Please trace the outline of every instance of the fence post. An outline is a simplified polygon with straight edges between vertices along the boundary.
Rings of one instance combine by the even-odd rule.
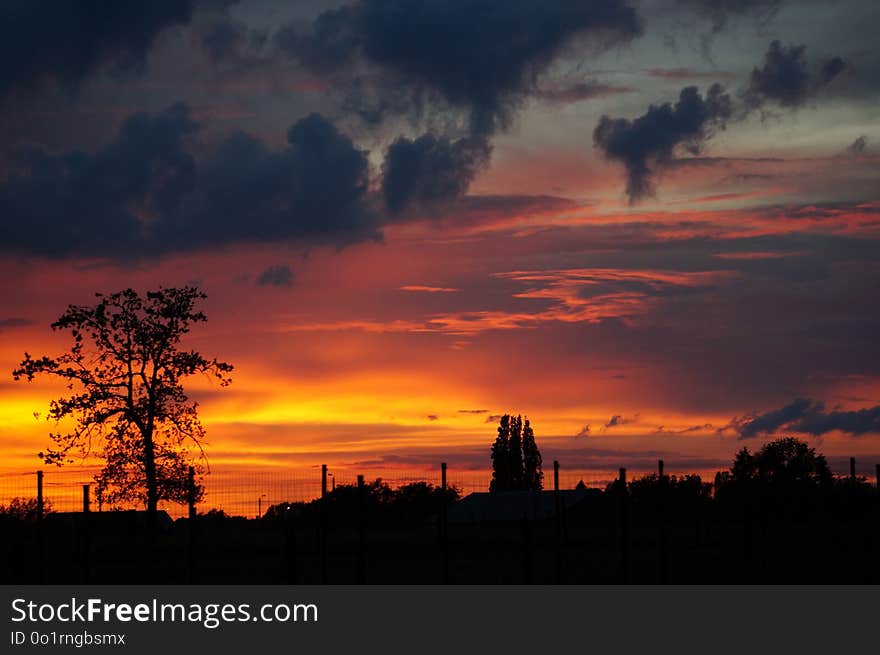
[[[443,584],[449,584],[449,555],[448,532],[448,517],[447,512],[448,508],[447,485],[447,462],[441,462],[441,505],[438,517],[439,524],[438,528],[440,542],[441,556],[441,578]]]
[[[320,512],[319,539],[319,550],[321,581],[323,585],[328,583],[328,514],[326,505],[327,501],[327,464],[321,464],[321,493]]]
[[[296,584],[297,573],[296,534],[296,523],[295,510],[288,506],[284,513],[287,571],[287,584]]]
[[[44,472],[41,470],[37,470],[37,519],[40,523],[43,518],[44,510],[43,487],[43,480]]]
[[[879,494],[880,492],[880,464],[875,464],[875,472],[876,486]]]
[[[188,583],[193,585],[195,578],[196,523],[196,499],[195,470],[193,466],[190,466],[188,472],[187,491],[188,513],[187,567]]]
[[[559,531],[561,527],[560,521],[561,503],[559,480],[559,464],[558,460],[554,460],[553,464],[554,472],[554,495],[555,509],[557,520],[557,531]]]
[[[91,485],[85,484],[82,487],[82,534],[82,545],[83,551],[82,555],[83,583],[88,584],[90,580],[90,536],[89,532],[90,504],[90,499],[89,494]]]
[[[187,498],[188,506],[188,516],[189,520],[194,520],[196,517],[196,495],[195,474],[195,470],[193,466],[190,466],[188,472]]]
[[[43,488],[43,480],[44,472],[41,470],[37,470],[37,521],[36,525],[37,555],[37,569],[38,583],[43,585],[45,576],[44,569],[45,562],[44,553],[43,526],[44,507]]]
[[[359,501],[359,524],[358,528],[359,538],[359,543],[357,567],[357,584],[366,584],[366,492],[364,480],[364,476],[360,474],[357,477],[357,481]]]
[[[657,513],[659,525],[659,572],[660,584],[666,584],[668,581],[668,553],[666,527],[666,478],[664,475],[664,462],[661,458],[658,462],[658,472],[659,476],[658,487],[658,492]]]
[[[522,568],[523,584],[531,584],[532,580],[530,542],[530,528],[528,516],[524,513],[521,522],[522,558]]]
[[[562,578],[562,506],[559,481],[559,464],[558,460],[553,460],[554,480],[554,491],[555,521],[556,535],[555,562],[556,582],[561,584]]]
[[[743,578],[745,583],[751,583],[753,576],[752,567],[753,569],[753,536],[752,513],[752,506],[751,501],[747,501],[744,506],[743,527]]]
[[[855,457],[850,457],[850,478],[852,483],[856,483],[856,462]]]
[[[620,496],[620,538],[621,582],[626,585],[629,581],[629,532],[628,509],[628,492],[626,482],[626,468],[621,467],[619,470]]]

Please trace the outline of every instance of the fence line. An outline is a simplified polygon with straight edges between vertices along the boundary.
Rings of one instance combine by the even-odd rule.
[[[217,471],[203,478],[204,496],[198,507],[200,513],[218,509],[229,515],[253,518],[263,513],[272,505],[289,502],[311,501],[321,496],[322,480],[320,467],[311,467],[306,469],[232,472]],[[81,492],[83,484],[92,484],[99,467],[44,468],[43,495],[49,509],[56,512],[71,512],[81,510]],[[338,485],[356,486],[360,474],[368,482],[379,479],[395,488],[418,482],[426,482],[441,487],[443,474],[439,462],[436,468],[415,471],[369,468],[356,470],[347,468],[327,468],[327,487],[331,490]],[[7,505],[13,498],[37,499],[37,476],[35,472],[0,473],[0,505]],[[562,461],[558,475],[560,489],[573,489],[581,480],[589,487],[603,488],[617,477],[618,472],[601,469],[567,470]],[[462,495],[489,490],[490,470],[457,470],[450,467],[446,475],[448,485],[458,489]],[[186,516],[186,504],[160,503],[160,507],[176,518]],[[545,489],[553,488],[553,471],[545,473]],[[711,482],[715,471],[699,471],[705,482]],[[140,509],[136,503],[128,503],[118,509]],[[94,510],[104,511],[116,508],[98,506],[96,499]],[[653,471],[634,471],[643,475]]]

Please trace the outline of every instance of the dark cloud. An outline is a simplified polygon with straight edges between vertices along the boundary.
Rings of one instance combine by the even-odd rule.
[[[590,436],[591,430],[591,424],[585,424],[578,432],[575,436],[575,438],[586,437]]]
[[[565,47],[579,37],[592,36],[597,47],[626,42],[642,31],[635,11],[622,0],[598,0],[588,3],[574,3],[563,0],[427,0],[419,3],[408,0],[362,0],[322,13],[309,27],[287,26],[275,34],[276,46],[314,72],[329,74],[360,61],[376,67],[413,89],[428,88],[452,106],[468,111],[472,133],[489,134],[508,123],[512,112],[523,98],[535,89],[535,79]]]
[[[638,419],[639,414],[637,414],[631,418],[624,417],[623,415],[614,415],[604,424],[602,429],[605,430],[634,422]]]
[[[417,125],[422,118],[429,114],[427,94],[389,79],[381,75],[362,75],[354,74],[333,89],[339,96],[339,104],[344,113],[356,116],[371,128],[376,128],[391,117],[404,116],[409,118],[413,125]]]
[[[368,154],[356,148],[350,139],[319,114],[308,115],[289,128],[286,147],[274,150],[244,132],[231,135],[198,164],[189,151],[188,137],[199,129],[186,106],[178,105],[154,115],[137,114],[126,120],[114,141],[93,153],[73,152],[54,155],[38,148],[18,152],[10,173],[0,186],[0,250],[42,255],[78,255],[118,258],[197,249],[236,242],[300,241],[341,245],[380,237],[378,218],[368,205]]]
[[[577,202],[571,199],[558,196],[546,195],[469,195],[461,198],[457,208],[461,219],[471,222],[479,222],[497,215],[518,215],[541,212],[565,211],[574,209],[579,206]]]
[[[288,265],[270,265],[260,273],[256,279],[257,286],[291,287],[293,284],[294,276],[292,271]]]
[[[273,63],[267,48],[269,41],[268,30],[251,28],[246,22],[230,15],[229,11],[231,3],[219,3],[220,6],[200,6],[199,18],[195,22],[193,29],[203,49],[213,64],[224,70],[237,69],[241,71],[259,68],[264,69],[271,68]]]
[[[545,86],[534,92],[537,98],[545,102],[557,104],[568,104],[603,97],[626,93],[636,92],[635,88],[609,85],[594,80],[566,85],[555,85]]]
[[[13,317],[8,318],[0,319],[0,330],[14,328],[24,327],[32,324],[34,322],[26,318]]]
[[[502,415],[490,415],[486,417],[485,423],[494,423],[499,422],[502,417]]]
[[[820,411],[810,413],[794,425],[793,429],[798,432],[802,432],[818,436],[836,430],[858,436],[869,433],[880,434],[880,406],[873,407],[850,411],[835,410],[827,413]]]
[[[144,67],[148,52],[159,34],[168,27],[188,23],[192,16],[193,4],[192,0],[152,0],[148,2],[109,2],[101,0],[7,0],[0,10],[0,96],[14,90],[28,90],[50,81],[73,90],[92,74],[103,71],[124,72],[139,71]]]
[[[693,11],[711,22],[713,32],[717,33],[723,31],[731,18],[747,16],[753,16],[761,22],[767,22],[777,14],[783,0],[678,0],[679,5],[683,6]]]
[[[763,413],[734,418],[728,427],[732,429],[743,439],[785,431],[820,436],[833,431],[839,431],[857,436],[869,433],[880,433],[880,406],[851,411],[839,410],[826,411],[823,403],[806,398],[799,398],[780,408]]]
[[[723,78],[732,78],[736,76],[732,73],[720,71],[700,71],[687,68],[652,68],[644,71],[648,76],[657,78],[680,81],[708,79],[717,80]]]
[[[439,418],[439,416],[435,414],[428,414],[426,418],[430,421],[437,421]]]
[[[339,7],[322,12],[309,27],[296,23],[284,26],[275,33],[274,42],[282,52],[297,59],[307,68],[319,73],[328,74],[351,63],[361,45],[362,37],[358,33],[360,14],[360,8],[356,5]]]
[[[226,59],[238,53],[248,40],[248,28],[245,22],[229,19],[215,21],[203,35],[201,40],[202,46],[213,61],[220,61]]]
[[[180,248],[192,243],[207,245],[234,242],[303,241],[341,245],[380,237],[377,218],[370,209],[367,196],[369,170],[366,152],[356,148],[350,138],[339,132],[333,124],[319,114],[312,114],[296,122],[287,133],[287,146],[275,151],[257,139],[242,132],[229,136],[201,167],[199,189],[171,219],[163,223],[164,228],[159,235],[160,243]]]
[[[676,430],[665,429],[665,426],[660,426],[652,432],[652,434],[663,435],[680,435],[708,431],[713,429],[713,425],[710,423],[705,423],[707,424],[696,425]]]
[[[806,46],[791,45],[787,47],[777,40],[773,40],[765,54],[763,65],[752,70],[748,87],[745,91],[745,102],[751,108],[758,108],[769,102],[773,102],[784,108],[796,108],[803,105],[845,70],[848,64],[841,59],[836,57],[825,60],[817,71],[810,70],[805,57]]]
[[[383,166],[382,191],[386,205],[394,214],[410,206],[425,208],[442,205],[459,198],[465,194],[478,170],[487,164],[491,150],[489,143],[483,137],[467,137],[455,141],[428,133],[413,140],[403,137],[398,138],[387,150]]]
[[[692,155],[699,155],[705,142],[719,129],[723,129],[732,112],[731,98],[719,84],[711,85],[704,98],[695,86],[683,88],[676,104],[651,105],[646,113],[633,120],[602,116],[593,133],[594,144],[607,159],[622,162],[627,172],[626,192],[631,204],[654,193],[653,180],[657,172],[667,166],[681,150]]]
[[[868,140],[866,136],[862,135],[857,138],[847,147],[847,151],[852,154],[856,155],[860,155],[864,154],[867,150],[868,146]]]
[[[483,414],[488,413],[489,410],[485,409],[459,409],[457,413],[468,414]]]
[[[185,105],[176,105],[156,115],[136,114],[125,120],[114,142],[92,153],[72,151],[57,155],[35,148],[20,150],[14,155],[11,173],[0,186],[0,249],[46,255],[72,254],[129,256],[143,247],[148,223],[165,218],[195,186],[196,163],[185,147],[185,139],[198,128]],[[150,221],[142,220],[141,214],[150,216]]]

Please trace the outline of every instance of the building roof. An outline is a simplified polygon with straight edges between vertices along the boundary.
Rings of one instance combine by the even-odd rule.
[[[556,499],[554,490],[535,491],[478,492],[469,494],[449,507],[447,514],[447,520],[452,523],[458,523],[488,521],[520,521],[524,516],[531,520],[539,520],[555,516]],[[591,495],[589,488],[582,490],[559,490],[560,501],[565,508],[572,507]]]

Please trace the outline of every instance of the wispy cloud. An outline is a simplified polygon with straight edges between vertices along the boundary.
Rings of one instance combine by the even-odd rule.
[[[400,287],[400,290],[412,292],[437,293],[452,293],[460,291],[456,288],[420,285],[408,285]]]
[[[649,312],[656,303],[662,301],[663,293],[676,289],[709,288],[739,276],[736,271],[709,271],[687,272],[592,268],[531,271],[513,271],[494,274],[494,278],[514,281],[529,286],[526,290],[512,294],[515,299],[545,301],[545,307],[532,310],[483,310],[450,312],[428,316],[421,320],[397,319],[384,321],[355,319],[329,322],[315,322],[289,325],[286,329],[292,331],[356,330],[379,333],[409,332],[414,333],[444,333],[454,335],[472,335],[491,330],[533,329],[547,322],[576,323],[595,323],[611,319],[630,321]]]

